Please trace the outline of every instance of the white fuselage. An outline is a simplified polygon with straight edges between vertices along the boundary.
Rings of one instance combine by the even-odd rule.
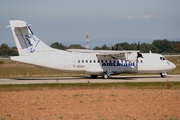
[[[23,56],[11,57],[11,60],[36,65],[53,69],[60,70],[66,72],[80,72],[87,73],[93,75],[101,75],[105,73],[103,72],[106,72],[112,75],[115,74],[123,73],[142,72],[159,72],[157,73],[167,72],[173,70],[176,66],[171,62],[165,59],[162,55],[158,54],[150,53],[142,53],[143,58],[139,58],[135,60],[123,60],[113,59],[112,57],[108,56],[98,56],[94,53],[82,53],[70,52],[58,50],[55,51],[49,52],[47,52],[35,53],[29,56]]]
[[[18,20],[11,20],[10,23],[11,30],[20,56],[12,57],[11,56],[11,60],[35,65],[49,68],[59,70],[66,72],[81,72],[90,74],[92,78],[98,77],[97,76],[102,74],[103,78],[107,78],[111,75],[122,73],[143,72],[159,72],[162,77],[166,77],[166,72],[173,70],[176,66],[172,63],[164,58],[161,54],[147,53],[140,53],[140,51],[117,51],[101,50],[103,51],[95,50],[77,50],[69,49],[68,51],[64,51],[55,49],[48,46],[42,41],[37,37],[34,34],[30,28],[31,25],[24,21]]]

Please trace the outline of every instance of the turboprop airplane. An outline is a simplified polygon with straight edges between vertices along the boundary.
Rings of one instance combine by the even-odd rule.
[[[171,71],[177,67],[174,64],[166,59],[163,55],[159,54],[151,53],[140,53],[140,51],[93,51],[91,50],[82,52],[74,51],[65,51],[52,48],[46,45],[45,43],[35,36],[30,27],[31,25],[24,21],[18,20],[10,20],[10,26],[11,28],[19,54],[19,56],[10,57],[11,60],[39,66],[53,69],[58,70],[65,72],[72,72],[85,73],[90,74],[92,78],[97,78],[99,75],[106,79],[113,75],[124,73],[132,73],[147,72],[151,72],[160,73],[161,77],[166,77],[168,71]]]

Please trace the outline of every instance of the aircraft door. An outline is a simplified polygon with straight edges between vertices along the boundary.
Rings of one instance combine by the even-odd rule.
[[[140,71],[144,69],[143,66],[144,68],[143,63],[143,58],[138,58],[136,61],[136,65],[137,71]]]
[[[70,65],[70,63],[69,59],[65,59],[64,62],[64,69],[69,69]]]

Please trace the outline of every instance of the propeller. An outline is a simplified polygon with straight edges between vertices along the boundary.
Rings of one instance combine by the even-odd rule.
[[[114,49],[114,46],[111,45],[111,49],[114,50],[118,50],[119,45],[118,43]]]
[[[141,57],[142,58],[143,58],[142,54],[139,52],[137,52],[137,58]]]
[[[142,54],[139,52],[137,52],[137,58],[141,57],[142,58],[143,58]],[[140,50],[140,41],[138,41],[137,50]]]
[[[114,50],[114,48],[111,44],[111,49]]]
[[[138,41],[137,50],[140,50],[140,41]]]

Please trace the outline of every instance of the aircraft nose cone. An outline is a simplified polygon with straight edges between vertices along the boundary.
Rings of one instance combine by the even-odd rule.
[[[175,69],[176,67],[176,65],[172,63],[172,69]]]

